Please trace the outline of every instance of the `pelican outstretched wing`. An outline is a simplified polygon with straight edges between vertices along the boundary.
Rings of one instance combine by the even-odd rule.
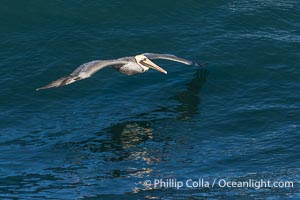
[[[205,66],[205,64],[203,64],[199,63],[184,59],[178,57],[174,55],[168,54],[164,54],[148,53],[144,53],[143,55],[150,59],[162,59],[169,60],[182,63],[188,65],[201,66]]]
[[[122,65],[127,63],[126,61],[116,59],[118,60],[97,60],[86,63],[85,63],[81,65],[69,75],[56,80],[42,87],[36,89],[37,91],[39,90],[46,89],[54,87],[58,87],[70,84],[76,81],[88,78],[98,71],[104,68],[105,67],[115,65]]]

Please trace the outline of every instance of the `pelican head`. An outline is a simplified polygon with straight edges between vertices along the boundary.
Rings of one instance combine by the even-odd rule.
[[[142,55],[136,55],[135,58],[136,61],[143,69],[148,70],[149,68],[154,69],[163,73],[167,74],[167,71],[160,67],[154,63],[144,55],[140,54]]]

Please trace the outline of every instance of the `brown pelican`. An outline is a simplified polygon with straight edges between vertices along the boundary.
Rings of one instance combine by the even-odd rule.
[[[58,87],[70,84],[76,81],[88,78],[98,71],[104,68],[109,66],[114,68],[120,72],[129,75],[135,75],[133,74],[148,72],[149,68],[154,69],[160,72],[167,74],[167,71],[155,64],[149,59],[162,59],[174,61],[182,63],[187,65],[204,66],[198,63],[183,59],[170,54],[164,54],[146,53],[138,55],[129,57],[123,57],[118,59],[110,60],[97,60],[88,62],[81,65],[74,71],[70,75],[63,77],[48,84],[42,87],[36,89],[37,91],[42,89],[46,89],[54,87]]]

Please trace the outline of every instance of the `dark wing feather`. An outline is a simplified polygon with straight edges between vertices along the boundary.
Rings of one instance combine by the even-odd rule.
[[[143,55],[150,59],[162,59],[169,60],[182,63],[188,65],[203,66],[203,64],[197,63],[192,61],[177,57],[177,56],[169,54],[164,54],[148,53],[144,53]]]

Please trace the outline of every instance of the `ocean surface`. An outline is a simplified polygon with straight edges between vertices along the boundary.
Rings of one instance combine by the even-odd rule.
[[[193,0],[111,1],[55,0],[50,1],[30,0],[2,0],[0,10],[0,199],[67,199],[238,199],[300,199],[300,0],[255,0],[201,1]],[[126,76],[112,69],[104,69],[88,79],[63,87],[36,92],[35,89],[70,73],[81,64],[92,60],[109,59],[136,55],[144,52],[167,53],[195,61],[208,63],[206,67],[202,68],[164,60],[154,61],[168,71],[168,76],[150,69],[147,73],[132,76]],[[230,182],[263,181],[293,183],[293,187],[233,187],[221,185]],[[185,183],[189,181],[195,182],[193,188]],[[197,185],[200,181],[208,182],[208,185]],[[183,187],[178,188],[178,183],[184,183]]]

